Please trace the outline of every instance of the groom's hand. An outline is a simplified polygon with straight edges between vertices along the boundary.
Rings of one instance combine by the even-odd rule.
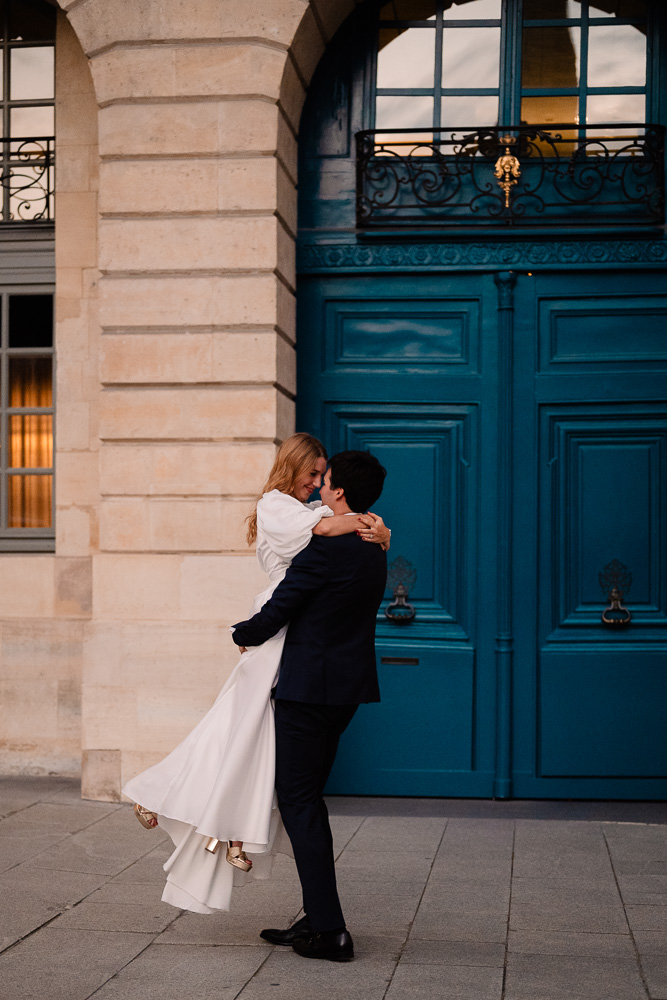
[[[238,649],[241,654],[245,653],[247,651],[247,647],[243,646],[239,646]]]

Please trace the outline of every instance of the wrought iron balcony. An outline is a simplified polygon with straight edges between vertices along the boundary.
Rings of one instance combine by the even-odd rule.
[[[51,137],[8,138],[0,140],[0,150],[2,165],[0,180],[2,184],[2,222],[18,223],[27,222],[51,222],[54,217],[55,138]]]
[[[403,129],[358,132],[357,137],[357,225],[365,229],[394,227],[453,226],[461,228],[559,226],[640,226],[660,224],[664,219],[664,127],[652,125],[613,125],[605,125],[511,126],[482,129]]]

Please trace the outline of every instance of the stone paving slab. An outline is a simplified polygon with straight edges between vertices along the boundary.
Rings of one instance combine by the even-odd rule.
[[[0,980],[3,1000],[85,1000],[119,971],[128,966],[151,942],[151,935],[83,930],[58,930],[48,927],[27,938],[0,956]]]
[[[95,1000],[128,1000],[135,997],[144,1000],[174,1000],[178,998],[198,1000],[233,1000],[267,959],[267,950],[259,947],[211,947],[176,945],[164,948],[151,945],[94,994]]]
[[[667,956],[667,933],[656,931],[634,931],[633,936],[637,949],[640,955],[653,956],[657,955],[662,956]]]
[[[17,832],[12,836],[0,836],[0,874],[12,868],[23,861],[33,859],[50,847],[66,839],[68,835],[63,833],[50,833],[46,832],[34,833],[27,832],[22,834]]]
[[[501,995],[503,975],[502,968],[461,966],[405,965],[401,963],[397,968],[387,995],[387,1000],[496,1000]]]
[[[56,917],[60,912],[82,900],[103,883],[104,876],[90,874],[53,872],[48,876],[24,863],[14,868],[0,876],[0,898],[2,902],[0,909],[0,952]]]
[[[365,1000],[383,1000],[396,965],[396,956],[371,948],[365,950],[357,946],[355,962],[346,963],[333,963],[307,960],[284,948],[275,948],[253,978],[239,994],[239,1000],[264,1000],[269,997],[279,1000],[311,999],[322,998],[326,1000],[352,1000],[358,998]]]
[[[642,964],[644,973],[651,996],[654,1000],[667,1000],[667,956],[648,956],[642,960]]]
[[[504,1000],[593,1000],[646,1000],[647,995],[636,963],[630,959],[596,958],[561,956],[525,955],[510,955],[508,959],[506,988]]]
[[[30,834],[37,832],[72,834],[84,829],[100,819],[117,811],[120,807],[103,803],[82,802],[78,803],[54,803],[46,801],[33,804],[26,808],[15,812],[0,821],[0,836],[13,836],[24,833]]]
[[[355,941],[356,961],[346,964],[308,961],[286,948],[273,948],[257,936],[263,926],[285,927],[300,915],[301,897],[293,859],[278,855],[270,879],[236,888],[231,912],[207,916],[181,912],[160,901],[170,844],[163,831],[145,831],[136,821],[128,804],[81,802],[76,783],[65,779],[0,779],[0,1000],[209,1000],[520,1000],[667,1000],[667,811],[659,803],[508,803],[419,800],[334,799],[330,801],[341,899]],[[634,815],[658,822],[634,822]]]
[[[258,931],[265,927],[276,928],[284,928],[290,926],[296,919],[299,911],[292,909],[291,911],[275,913],[268,910],[258,919],[258,915],[250,915],[220,912],[208,915],[185,912],[154,940],[159,945],[183,944],[205,946],[225,946],[230,945],[272,947],[258,936]]]
[[[581,933],[564,931],[518,930],[510,928],[507,945],[508,951],[520,954],[564,956],[634,958],[635,951],[631,937],[628,933],[608,934],[589,932]]]
[[[53,777],[35,777],[27,780],[0,776],[0,819],[37,802],[44,801],[59,801],[63,795],[65,801],[81,802],[80,791],[77,787],[77,783],[70,780]]]
[[[400,963],[407,965],[412,964],[470,966],[487,966],[503,968],[505,963],[505,942],[496,943],[473,941],[463,942],[459,941],[423,940],[411,938],[403,950]]]

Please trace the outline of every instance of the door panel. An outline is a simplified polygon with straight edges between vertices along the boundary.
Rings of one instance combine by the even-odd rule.
[[[365,300],[327,299],[324,328],[327,332],[324,347],[326,370],[336,372],[407,374],[446,372],[454,365],[458,374],[476,372],[479,353],[479,299],[459,300],[451,298],[416,300],[410,296],[404,299],[393,295],[389,301],[372,296]]]
[[[389,564],[402,556],[417,573],[408,595],[417,612],[414,622],[399,627],[381,615],[378,627],[378,667],[382,697],[380,706],[362,706],[344,737],[327,790],[360,794],[490,795],[493,757],[493,677],[487,660],[480,671],[478,657],[494,627],[487,618],[480,636],[476,616],[478,598],[493,577],[479,581],[480,496],[487,507],[492,496],[480,477],[482,468],[489,468],[495,434],[496,380],[492,373],[484,385],[480,373],[484,361],[493,373],[494,335],[487,337],[487,358],[481,354],[483,324],[492,329],[496,313],[484,309],[484,300],[495,292],[490,280],[471,275],[463,278],[378,276],[307,279],[300,284],[298,426],[322,437],[329,451],[369,448],[389,470],[384,491],[376,508],[393,530]],[[487,519],[486,535],[494,535],[493,516]],[[388,591],[383,608],[393,598]],[[486,723],[480,728],[480,710]]]
[[[537,276],[517,284],[515,402],[517,421],[514,477],[519,491],[536,504],[535,548],[515,552],[515,588],[517,608],[525,591],[524,574],[535,571],[537,599],[516,616],[514,791],[518,795],[642,798],[662,797],[667,791],[667,727],[663,724],[667,684],[666,546],[664,532],[667,521],[667,411],[654,397],[667,356],[665,299],[651,293],[659,286],[651,275],[629,277],[591,273],[576,279],[555,274]],[[624,575],[624,602],[633,618],[627,629],[607,628],[602,622],[614,563]]]
[[[330,794],[354,794],[448,796],[489,795],[489,776],[475,769],[475,738],[474,725],[475,671],[474,652],[471,648],[443,650],[438,643],[399,641],[394,643],[381,639],[377,643],[378,664],[382,701],[378,704],[362,705],[343,737],[327,789]],[[426,698],[420,697],[420,691],[428,692]]]
[[[659,778],[667,775],[667,742],[664,738],[665,722],[665,701],[654,697],[665,690],[665,652],[645,650],[640,653],[630,644],[621,643],[619,648],[583,649],[578,646],[555,649],[543,648],[540,659],[538,775],[543,778],[599,778],[599,794],[604,797],[605,782],[620,778]],[[637,786],[636,797],[642,794]]]
[[[634,295],[630,301],[625,296],[611,295],[603,298],[580,296],[576,299],[544,297],[539,303],[539,372],[574,375],[598,371],[608,371],[665,370],[667,361],[667,304],[663,295]]]
[[[557,573],[558,581],[554,610],[545,606],[542,635],[577,625],[594,627],[599,641],[615,643],[617,636],[599,629],[601,604],[603,597],[599,576],[614,558],[628,567],[632,577],[631,589],[625,594],[633,604],[634,636],[641,625],[667,623],[658,588],[661,576],[664,580],[664,547],[661,543],[667,511],[665,451],[667,444],[667,422],[655,406],[620,403],[556,407],[542,406],[543,467],[549,471],[543,478],[540,509],[549,513],[542,526],[544,567]]]
[[[475,406],[449,406],[435,403],[390,405],[378,403],[364,405],[328,404],[325,413],[325,435],[338,449],[371,450],[389,472],[380,502],[376,506],[393,531],[389,562],[401,555],[417,568],[416,584],[410,591],[410,601],[418,607],[418,628],[437,623],[441,628],[439,635],[466,640],[470,638],[469,614],[473,599],[476,498],[469,470],[476,464],[477,414]]]

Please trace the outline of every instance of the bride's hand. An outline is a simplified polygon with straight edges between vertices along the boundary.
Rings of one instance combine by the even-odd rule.
[[[369,512],[359,517],[365,526],[357,531],[362,540],[380,544],[385,551],[389,548],[391,532],[386,526],[381,516]]]

